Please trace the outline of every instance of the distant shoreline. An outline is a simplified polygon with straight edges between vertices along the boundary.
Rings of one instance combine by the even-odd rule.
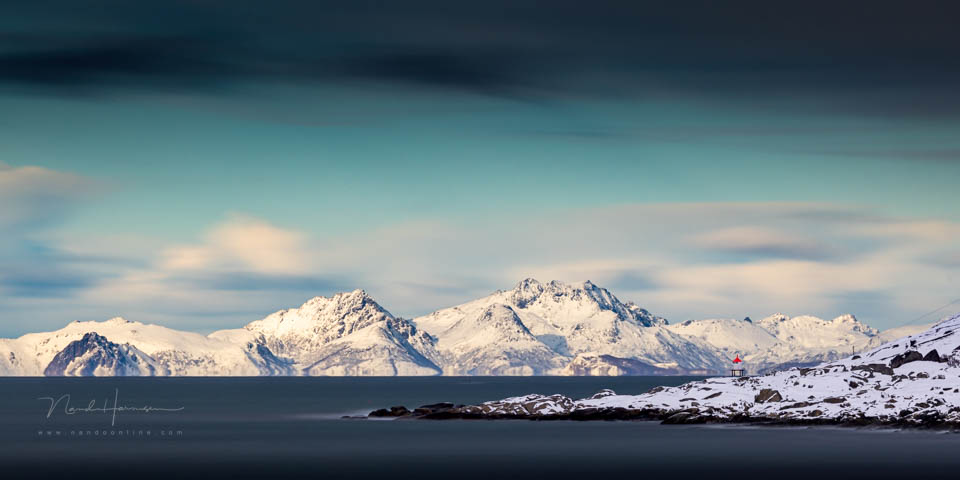
[[[731,425],[775,427],[822,427],[827,426],[849,428],[865,428],[927,430],[936,430],[960,433],[960,422],[933,420],[925,422],[907,421],[895,421],[874,417],[865,417],[849,419],[822,418],[818,419],[772,418],[745,415],[732,417],[703,415],[690,409],[670,410],[640,409],[636,410],[618,408],[610,409],[588,409],[556,414],[536,414],[528,415],[461,411],[462,405],[448,407],[438,404],[421,406],[411,410],[398,406],[372,411],[365,417],[342,417],[348,419],[365,418],[438,421],[446,420],[501,421],[505,420],[524,421],[577,421],[642,421],[655,422],[665,425]]]

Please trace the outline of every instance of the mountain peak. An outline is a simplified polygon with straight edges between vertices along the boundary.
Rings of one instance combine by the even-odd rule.
[[[141,375],[151,375],[155,373],[155,368],[148,356],[136,348],[128,344],[120,345],[95,332],[89,332],[84,334],[82,338],[69,343],[64,349],[57,353],[42,373],[46,376],[99,376],[103,375],[116,376]]]
[[[531,278],[525,278],[518,283],[512,291],[513,302],[519,307],[522,308],[528,304],[535,302],[545,291],[544,285],[535,279]]]
[[[355,289],[351,291],[337,292],[329,297],[325,296],[316,296],[306,301],[301,307],[309,305],[324,304],[335,302],[337,303],[351,301],[355,300],[372,299],[363,289]]]
[[[358,289],[348,292],[341,292],[329,297],[318,296],[307,301],[299,307],[276,312],[262,319],[250,323],[244,328],[262,335],[267,339],[267,345],[273,352],[281,355],[309,350],[321,346],[375,324],[396,319],[393,315],[371,298],[364,290]]]
[[[535,288],[542,287],[542,283],[532,277],[526,277],[518,282],[514,289],[517,290],[522,290],[530,288]]]

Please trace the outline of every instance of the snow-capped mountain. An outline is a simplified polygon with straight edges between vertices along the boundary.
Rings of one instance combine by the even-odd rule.
[[[309,375],[436,375],[441,370],[429,359],[436,357],[432,338],[405,319],[395,317],[371,298],[365,291],[357,289],[351,292],[339,293],[331,297],[315,297],[297,308],[278,311],[261,320],[251,322],[242,329],[213,332],[209,337],[234,342],[243,341],[261,345],[277,355],[291,360],[298,372]]]
[[[879,334],[876,330],[861,323],[852,315],[842,315],[830,321],[811,316],[790,317],[779,313],[754,322],[750,320],[721,319],[694,320],[668,326],[673,331],[682,335],[697,338],[717,348],[726,358],[731,359],[738,355],[744,362],[744,366],[750,373],[762,373],[772,369],[790,366],[806,366],[837,359],[868,347]]]
[[[44,370],[43,375],[48,376],[151,376],[156,374],[159,369],[153,360],[147,355],[129,344],[118,345],[95,333],[86,333],[80,340],[75,340],[69,344],[55,356]]]
[[[289,364],[253,342],[230,342],[191,332],[180,331],[157,325],[149,325],[117,317],[103,322],[72,322],[62,329],[51,332],[33,333],[14,339],[3,339],[0,343],[0,373],[7,375],[41,376],[56,357],[59,365],[70,365],[70,359],[60,354],[67,350],[81,356],[90,352],[95,344],[109,351],[112,345],[122,346],[121,350],[145,361],[154,366],[153,372],[141,369],[141,373],[157,375],[214,375],[237,376],[290,374]],[[81,341],[88,333],[97,333],[96,337],[68,349],[73,342]],[[80,368],[76,370],[65,369],[66,374],[76,374],[86,371]],[[108,342],[97,344],[98,339],[104,339]]]
[[[689,321],[674,325],[588,281],[571,285],[555,281],[544,283],[526,278],[513,288],[411,320],[395,317],[361,290],[310,299],[301,306],[276,312],[241,328],[217,331],[207,336],[116,318],[102,322],[74,322],[57,331],[28,334],[16,339],[0,339],[0,375],[409,375],[611,375],[708,374],[724,372],[738,353],[751,373],[818,363],[877,346],[901,333],[915,332],[916,326],[879,333],[847,314],[829,321],[809,316],[793,317],[777,314],[758,321],[719,319]]]
[[[545,283],[530,278],[520,281],[512,290],[498,291],[486,297],[416,318],[413,322],[438,339],[438,345],[446,354],[441,364],[446,374],[474,369],[469,359],[459,357],[454,350],[441,347],[448,344],[447,337],[463,338],[463,323],[483,316],[485,311],[496,305],[506,306],[514,313],[518,322],[532,337],[526,339],[528,347],[535,346],[538,359],[547,352],[530,341],[534,339],[552,352],[551,360],[541,365],[566,365],[578,354],[587,352],[639,360],[662,368],[711,369],[725,362],[714,348],[704,342],[679,335],[666,328],[667,322],[632,303],[624,303],[607,290],[587,281],[581,284],[570,285],[555,281]],[[472,356],[495,357],[502,354],[500,338],[508,333],[501,330],[516,328],[512,322],[502,322],[496,327],[485,328],[483,335],[475,335],[470,339]]]

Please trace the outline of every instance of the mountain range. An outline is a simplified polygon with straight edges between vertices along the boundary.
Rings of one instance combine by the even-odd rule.
[[[245,376],[269,375],[358,376],[457,375],[656,375],[724,373],[737,355],[750,373],[761,373],[787,367],[813,365],[832,360],[923,330],[925,326],[909,326],[880,332],[845,314],[829,321],[810,316],[789,317],[780,313],[759,320],[717,319],[695,320],[672,324],[633,303],[621,301],[609,291],[588,281],[576,285],[524,279],[512,289],[497,291],[488,296],[413,319],[395,317],[362,290],[311,299],[299,307],[276,312],[241,328],[217,331],[207,335],[116,318],[101,322],[76,321],[57,331],[27,334],[15,339],[0,339],[0,376],[72,375]]]

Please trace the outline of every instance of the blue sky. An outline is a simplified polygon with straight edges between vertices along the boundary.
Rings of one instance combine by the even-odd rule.
[[[0,24],[10,41],[0,53],[0,250],[0,335],[57,327],[72,320],[122,316],[203,331],[237,325],[316,295],[363,287],[397,315],[413,316],[507,287],[526,276],[597,283],[676,322],[692,318],[811,313],[827,317],[850,312],[877,327],[899,326],[959,297],[956,274],[960,258],[954,239],[960,228],[960,102],[953,87],[958,63],[939,42],[949,26],[927,17],[917,17],[918,30],[905,45],[882,36],[891,12],[860,32],[878,43],[871,48],[842,33],[844,13],[815,40],[822,49],[797,47],[804,34],[774,27],[744,34],[732,16],[703,31],[698,19],[677,19],[668,7],[652,12],[600,8],[577,25],[577,5],[566,5],[552,24],[529,19],[523,7],[506,20],[480,12],[333,12],[375,25],[396,18],[424,28],[391,30],[358,43],[362,30],[300,27],[294,7],[278,9],[277,30],[261,30],[240,9],[211,32],[210,6],[172,2],[190,22],[153,23],[154,10],[120,6],[107,15],[82,14],[70,28],[38,11]],[[668,17],[677,32],[638,29]],[[463,22],[471,28],[443,30],[442,21]],[[666,51],[647,46],[671,39]]]

